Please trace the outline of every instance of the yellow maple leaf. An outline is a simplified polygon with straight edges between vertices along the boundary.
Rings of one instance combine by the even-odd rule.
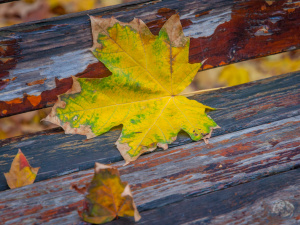
[[[191,82],[201,65],[201,63],[189,64],[189,47],[190,39],[184,36],[181,24],[178,15],[173,15],[164,25],[157,36],[153,35],[143,21],[135,19],[129,23],[124,23],[112,18],[107,19],[91,17],[92,29],[94,44],[91,50],[96,57],[107,66],[113,75],[102,79],[92,78],[74,78],[72,88],[67,94],[61,95],[46,120],[62,126],[67,133],[83,134],[90,138],[100,135],[108,131],[114,126],[123,125],[122,133],[116,144],[127,163],[134,160],[144,152],[153,151],[158,146],[166,149],[176,138],[179,131],[183,130],[188,133],[193,140],[208,139],[212,131],[217,125],[211,118],[207,116],[206,112],[213,109],[194,100],[190,100],[180,94]]]
[[[20,187],[31,184],[33,183],[35,179],[39,169],[39,167],[35,168],[31,167],[23,153],[22,154],[20,148],[18,153],[15,157],[11,165],[10,171],[8,173],[4,173],[8,185],[11,189]]]
[[[224,84],[226,86],[233,86],[245,83],[250,82],[249,72],[244,68],[239,68],[234,65],[229,65],[225,67],[221,72],[218,79],[220,83]]]
[[[87,194],[85,198],[84,206],[83,210],[79,210],[79,215],[84,221],[95,224],[100,224],[111,221],[117,217],[123,217],[130,216],[135,218],[135,221],[139,221],[141,217],[134,202],[129,186],[127,182],[121,182],[120,175],[117,169],[100,163],[95,163],[95,173],[93,178],[87,190]],[[85,195],[85,188],[80,189],[76,185],[72,188]]]
[[[293,60],[288,56],[286,55],[282,58],[281,56],[279,59],[273,60],[266,60],[262,61],[262,65],[264,70],[267,70],[263,72],[271,71],[271,74],[274,75],[278,75],[295,71],[300,70],[300,59],[293,59]]]
[[[122,0],[102,0],[101,2],[101,6],[108,6],[120,4],[124,1]]]

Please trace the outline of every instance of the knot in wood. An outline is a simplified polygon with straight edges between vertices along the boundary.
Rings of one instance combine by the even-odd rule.
[[[272,212],[273,213],[279,216],[284,218],[287,217],[291,217],[293,214],[295,208],[293,204],[288,201],[280,200],[273,205]]]

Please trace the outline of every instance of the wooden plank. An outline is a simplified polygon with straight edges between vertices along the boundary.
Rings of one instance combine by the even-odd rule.
[[[65,135],[61,129],[40,132],[33,135],[27,135],[0,141],[0,161],[1,165],[0,170],[0,190],[8,189],[3,173],[9,170],[11,162],[20,147],[33,166],[40,166],[41,168],[37,177],[37,181],[43,180],[69,173],[86,169],[93,168],[94,162],[109,163],[116,162],[123,159],[114,145],[120,133],[120,129],[112,131],[93,139],[85,140],[85,137],[80,135]],[[213,131],[213,137],[268,123],[298,115],[300,111],[300,106],[299,102],[300,96],[300,85],[298,81],[300,78],[300,72],[289,74],[258,81],[238,86],[194,96],[190,98],[210,106],[223,109],[208,114],[223,128]],[[176,141],[170,147],[183,145],[191,142],[190,138],[184,133],[181,133]]]
[[[119,168],[122,180],[129,182],[136,202],[141,211],[153,209],[184,200],[192,197],[214,192],[261,178],[299,167],[300,163],[299,134],[300,115],[298,116],[219,136],[212,138],[210,144],[206,145],[200,142],[193,143],[167,150],[144,155],[132,164],[122,167],[123,162],[114,163],[113,165]],[[80,221],[75,208],[82,204],[83,196],[69,188],[74,184],[84,185],[91,180],[93,170],[87,170],[51,179],[20,188],[0,192],[0,213],[3,224],[53,224],[58,222],[62,224],[74,224]]]
[[[58,94],[62,94],[71,87],[71,75],[82,77],[102,77],[111,74],[101,63],[96,60],[88,50],[92,45],[89,15],[99,15],[105,17],[114,16],[122,21],[131,21],[135,16],[145,21],[153,33],[157,34],[163,23],[174,13],[179,13],[185,34],[191,36],[190,55],[190,63],[200,62],[207,58],[205,69],[284,51],[298,49],[300,45],[300,1],[277,0],[270,4],[260,0],[235,1],[231,0],[216,0],[212,1],[192,0],[183,1],[179,0],[172,0],[156,1],[145,0],[141,1],[58,17],[33,23],[17,25],[0,29],[0,53],[2,57],[0,64],[0,117],[3,117],[49,106],[56,100]]]
[[[255,181],[212,193],[200,196],[190,196],[182,201],[161,207],[146,211],[141,213],[142,218],[138,223],[134,223],[131,219],[123,218],[109,223],[110,225],[117,224],[115,225],[143,224],[171,225],[182,224],[186,225],[207,224],[221,225],[228,224],[300,224],[300,212],[299,208],[300,200],[300,169],[290,171]]]

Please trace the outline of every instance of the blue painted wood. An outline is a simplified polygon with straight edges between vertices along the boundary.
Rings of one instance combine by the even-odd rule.
[[[8,171],[14,156],[20,148],[27,157],[32,166],[41,168],[37,177],[37,181],[43,180],[82,170],[93,168],[95,161],[107,164],[123,160],[114,143],[118,138],[120,133],[120,129],[116,129],[98,137],[88,140],[84,136],[78,135],[65,135],[62,130],[57,128],[52,130],[40,132],[32,135],[27,135],[0,141],[0,160],[2,163],[0,169],[0,190],[8,189],[3,173]],[[299,115],[300,109],[299,98],[300,100],[299,85],[300,73],[297,72],[289,74],[275,77],[249,83],[216,91],[194,96],[190,98],[198,101],[210,106],[223,109],[208,113],[222,128],[213,132],[213,137],[237,131],[267,123]],[[178,139],[169,147],[181,146],[192,142],[185,132],[181,132]]]

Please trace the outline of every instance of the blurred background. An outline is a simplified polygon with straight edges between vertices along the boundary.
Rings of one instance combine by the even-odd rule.
[[[188,93],[199,90],[238,85],[244,83],[269,77],[300,70],[300,50],[291,52],[278,54],[221,67],[200,72],[196,76],[193,82],[184,92]],[[43,19],[70,13],[88,10],[133,1],[135,0],[23,0],[21,1],[6,3],[0,5],[0,27],[10,26],[10,25]],[[12,137],[57,127],[48,123],[41,123],[40,120],[45,117],[52,110],[48,108],[0,119],[0,139],[4,139]]]
[[[14,2],[6,3],[0,5],[0,27],[7,26],[15,24],[38,20],[66,14],[78,12],[113,5],[135,1],[133,0],[22,0]]]

